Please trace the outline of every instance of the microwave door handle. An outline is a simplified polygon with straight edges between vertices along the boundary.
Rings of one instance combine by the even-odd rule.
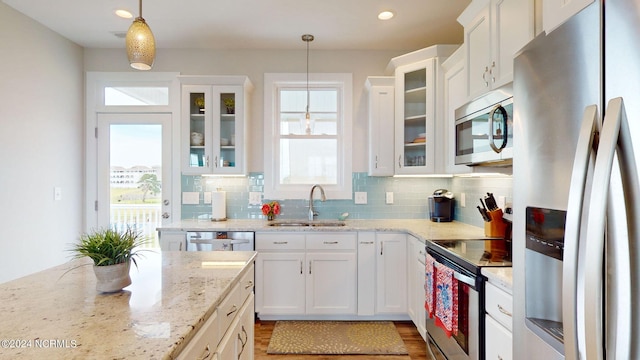
[[[562,298],[565,357],[569,359],[579,359],[579,343],[583,344],[584,340],[578,340],[577,325],[577,288],[578,278],[579,248],[584,245],[585,232],[581,232],[581,220],[585,205],[583,200],[585,194],[589,167],[594,165],[595,153],[592,148],[596,132],[600,130],[601,122],[596,105],[590,105],[585,108],[579,133],[573,165],[568,200],[564,240],[563,261]]]
[[[507,143],[507,124],[508,116],[506,110],[499,103],[491,110],[488,116],[488,128],[489,126],[488,137],[489,145],[495,153],[501,153],[502,149],[506,147]],[[502,116],[503,121],[504,134],[500,134],[502,135],[503,139],[501,146],[499,147],[496,146],[494,138],[494,116],[497,110]]]

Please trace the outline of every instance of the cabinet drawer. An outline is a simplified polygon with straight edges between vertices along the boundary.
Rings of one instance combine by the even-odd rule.
[[[486,323],[486,360],[513,360],[512,333],[492,318],[489,314],[485,317]]]
[[[257,233],[255,241],[255,248],[257,251],[262,250],[305,250],[305,239],[304,234],[278,233],[272,233],[268,234],[262,233]]]
[[[251,265],[240,281],[239,285],[240,287],[240,302],[244,302],[247,298],[254,290],[254,283],[255,285],[254,276],[254,265]]]
[[[306,237],[306,248],[309,250],[356,250],[357,234],[353,233],[324,233],[322,234],[308,234]]]
[[[486,312],[508,329],[511,331],[512,327],[513,300],[512,296],[489,282],[486,283]]]
[[[217,309],[206,321],[193,338],[180,353],[177,358],[179,360],[189,360],[193,359],[206,358],[207,354],[211,354],[214,353],[219,342],[221,340],[218,329],[219,325]]]
[[[229,327],[233,320],[238,314],[243,302],[240,298],[241,294],[240,288],[240,284],[236,284],[231,291],[220,304],[217,310],[218,311],[219,325],[219,334],[222,336],[227,332]]]

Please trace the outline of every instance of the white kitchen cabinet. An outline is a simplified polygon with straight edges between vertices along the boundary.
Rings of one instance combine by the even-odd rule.
[[[403,233],[376,233],[376,314],[407,314],[407,309],[407,235]]]
[[[442,136],[436,132],[436,122],[442,121],[442,73],[440,63],[458,47],[455,45],[436,45],[391,59],[390,66],[394,68],[395,78],[395,141],[394,170],[395,174],[426,174],[433,173],[440,169],[436,167],[436,149],[443,149]]]
[[[425,302],[425,290],[424,286],[425,280],[425,259],[426,255],[425,244],[412,235],[408,235],[407,265],[409,267],[407,276],[408,278],[408,290],[407,309],[410,317],[416,327],[422,338],[426,340],[426,314],[424,306]]]
[[[444,134],[444,149],[445,173],[452,174],[469,173],[473,171],[471,167],[464,165],[455,165],[456,143],[455,110],[467,102],[467,88],[465,68],[464,46],[461,46],[441,65],[444,72],[443,89],[444,98],[443,101],[443,120],[441,124],[443,128],[442,132]]]
[[[368,123],[369,133],[368,176],[390,176],[394,175],[394,118],[395,114],[394,93],[394,77],[372,76],[367,78],[365,85],[368,92],[368,103],[369,119]]]
[[[287,314],[304,314],[306,310],[305,301],[305,283],[304,266],[305,256],[304,252],[266,252],[261,250],[256,247],[258,254],[256,262],[256,312],[260,314],[278,315]]]
[[[162,251],[182,251],[185,249],[186,239],[186,233],[181,231],[158,231],[159,237],[159,244]]]
[[[213,313],[179,354],[177,360],[206,359],[253,359],[254,349],[254,295],[252,291],[254,272],[254,268],[252,265],[229,293],[221,302]]]
[[[468,98],[472,99],[492,89],[497,88],[513,80],[513,58],[515,53],[534,37],[534,0],[473,0],[458,18],[458,22],[464,27],[464,44],[466,55],[465,69],[467,75],[468,93]]]
[[[358,263],[358,275],[357,298],[358,299],[357,312],[359,316],[370,316],[375,315],[376,285],[376,278],[375,274],[376,264],[376,232],[358,232],[358,245],[357,249]]]
[[[548,34],[562,24],[571,17],[576,14],[595,1],[593,0],[543,0],[542,5],[542,22],[544,31]]]
[[[509,360],[513,359],[512,338],[512,327],[513,301],[512,294],[506,292],[504,288],[500,288],[492,283],[491,280],[486,283],[486,313],[485,318],[486,338],[485,342],[486,352],[486,359],[496,359]]]
[[[247,154],[246,147],[248,116],[249,112],[248,99],[253,86],[246,76],[179,76],[182,86],[182,102],[183,164],[182,170],[184,174],[224,174],[237,175],[246,173]]]
[[[356,314],[357,300],[356,294],[357,284],[357,276],[356,233],[306,233],[256,233],[256,249],[259,253],[256,262],[256,311],[261,315],[267,316],[290,315],[327,315]]]

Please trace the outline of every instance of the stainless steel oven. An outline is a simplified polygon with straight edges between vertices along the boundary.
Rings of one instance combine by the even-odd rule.
[[[459,108],[455,112],[455,164],[476,165],[491,164],[492,166],[511,165],[513,156],[512,150],[513,144],[513,100],[512,89],[510,85],[506,85],[470,102]]]
[[[186,251],[254,251],[254,232],[225,232],[203,231],[193,231],[187,232],[186,243]]]
[[[485,326],[484,322],[485,306],[485,283],[486,279],[481,273],[481,267],[490,267],[511,266],[511,259],[506,240],[499,240],[468,240],[434,241],[428,244],[426,249],[428,254],[437,262],[453,270],[457,288],[458,318],[458,332],[449,336],[436,324],[434,319],[427,316],[427,328],[428,340],[447,360],[485,360]]]

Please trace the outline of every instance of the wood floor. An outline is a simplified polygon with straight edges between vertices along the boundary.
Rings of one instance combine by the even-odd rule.
[[[266,321],[256,320],[255,327],[255,360],[278,360],[282,359],[287,360],[295,359],[330,360],[362,360],[366,359],[385,360],[426,360],[426,344],[411,321],[406,321],[394,322],[398,331],[402,338],[409,353],[409,356],[371,355],[353,355],[349,356],[335,355],[270,355],[266,353],[272,332],[275,325],[275,321]]]

